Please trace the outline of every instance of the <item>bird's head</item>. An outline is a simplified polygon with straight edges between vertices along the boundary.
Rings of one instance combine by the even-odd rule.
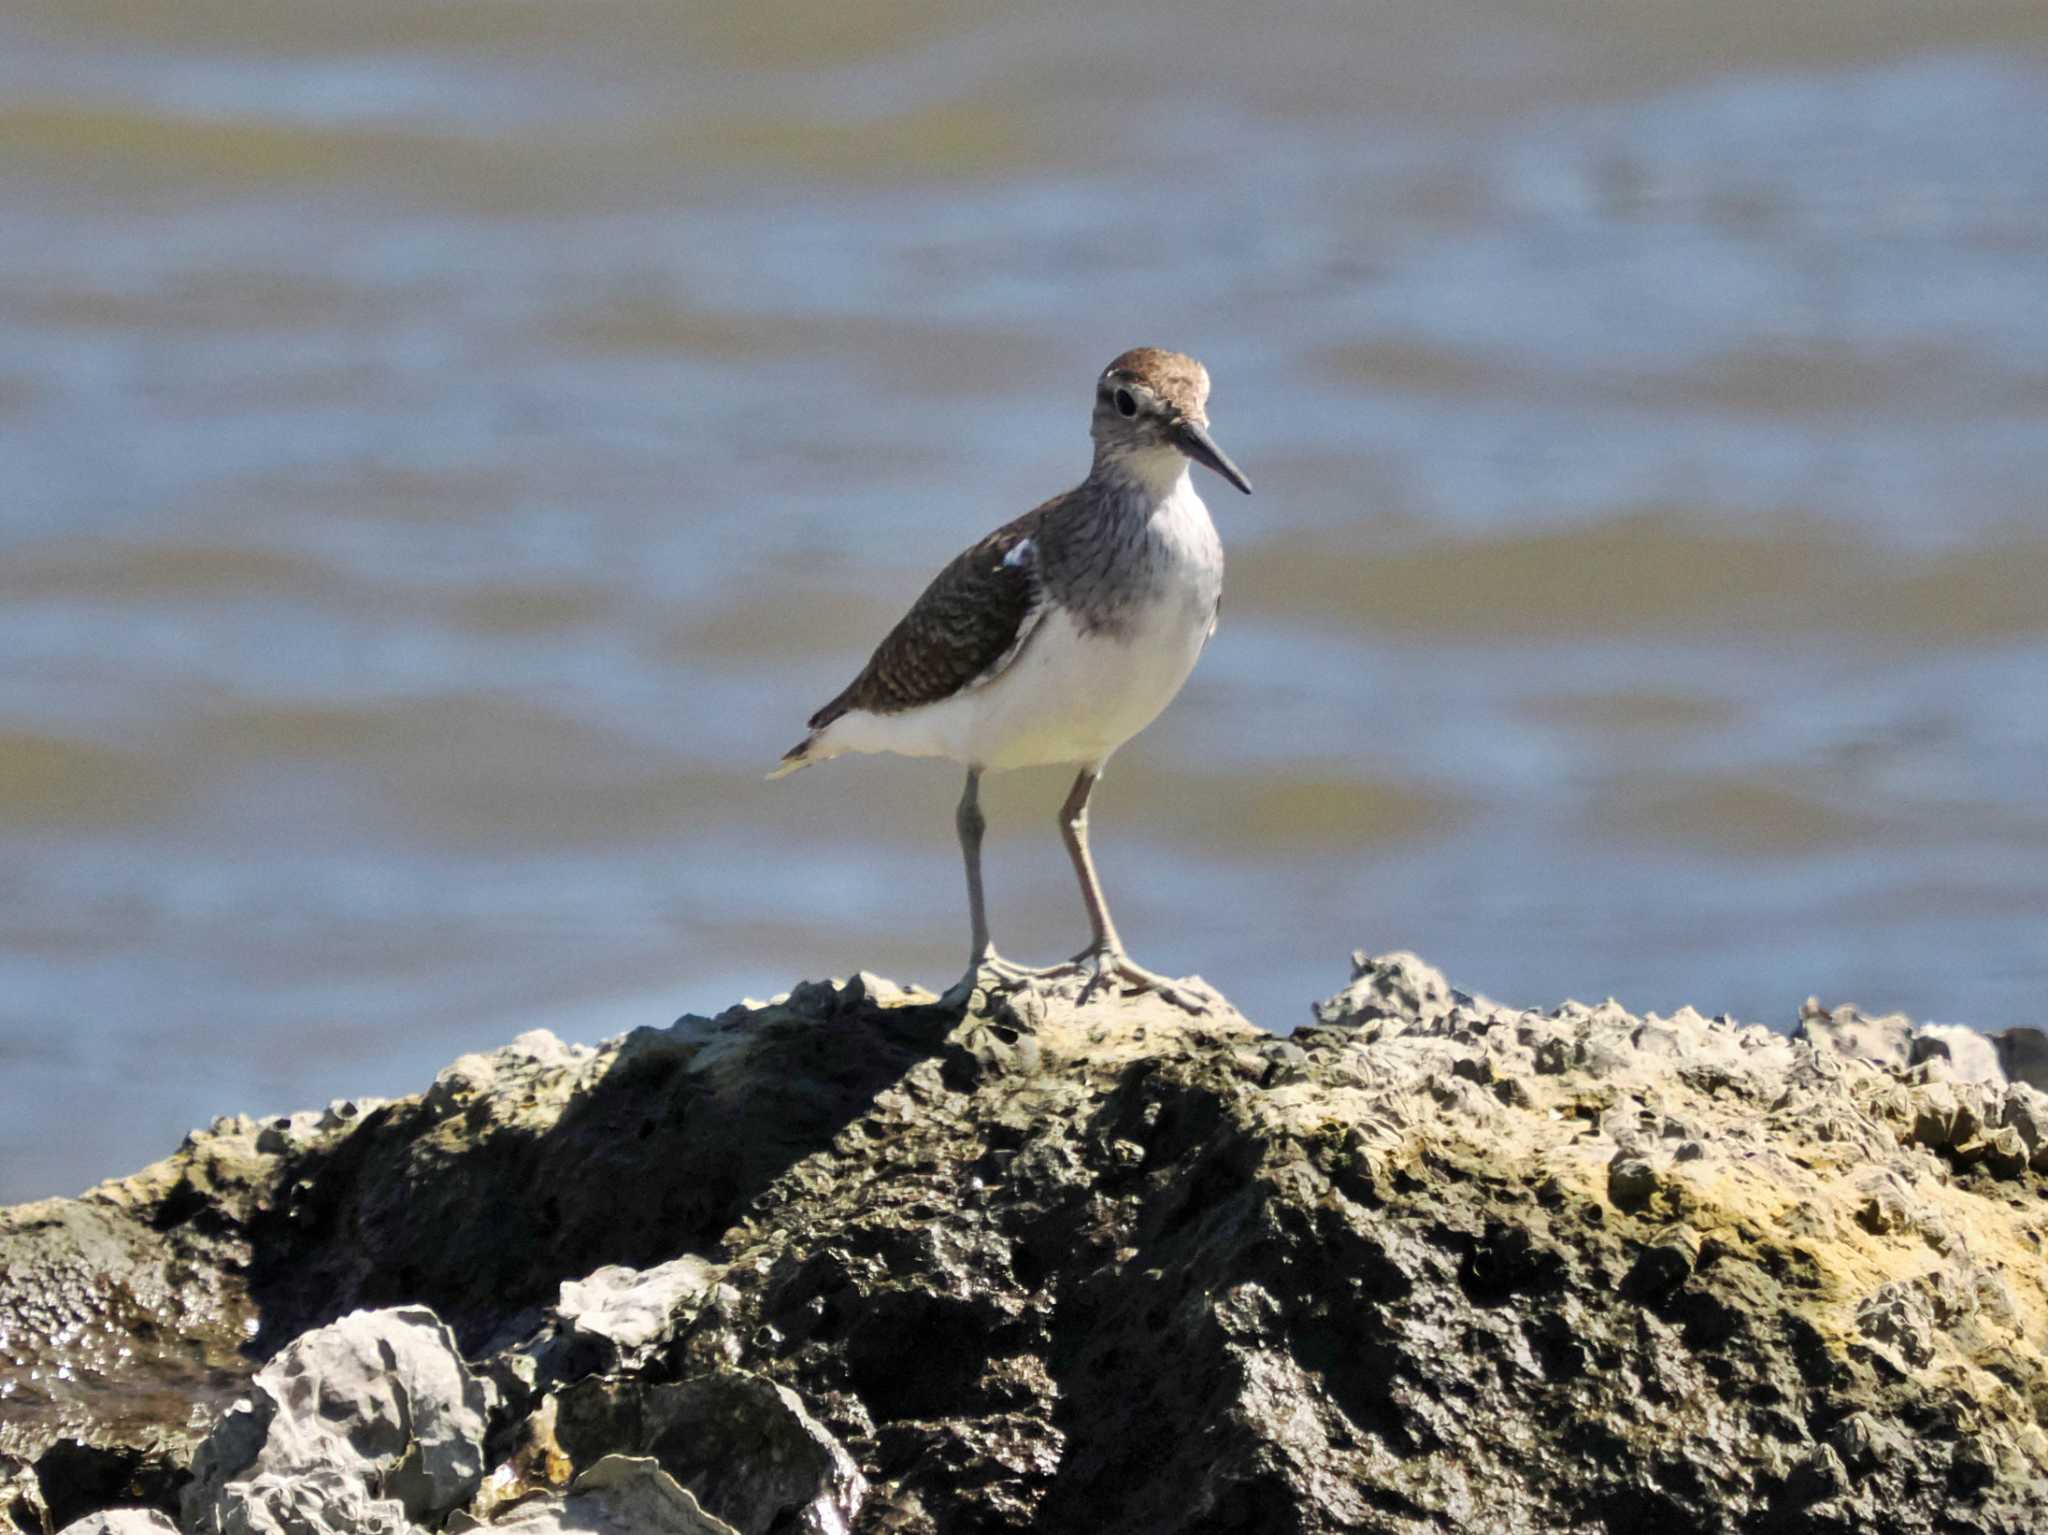
[[[1252,485],[1209,435],[1206,405],[1210,387],[1207,371],[1192,356],[1142,346],[1122,353],[1099,377],[1091,429],[1098,460],[1144,480],[1180,477],[1183,460],[1192,460],[1215,471],[1247,495]]]

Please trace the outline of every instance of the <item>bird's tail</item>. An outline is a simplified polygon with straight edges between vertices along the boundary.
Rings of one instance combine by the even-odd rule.
[[[816,759],[811,755],[811,749],[817,738],[817,732],[813,733],[784,753],[778,765],[765,776],[770,781],[784,777],[810,764]]]

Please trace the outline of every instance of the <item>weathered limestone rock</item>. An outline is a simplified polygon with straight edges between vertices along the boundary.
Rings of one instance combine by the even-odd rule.
[[[1884,1066],[1902,1068],[1912,1064],[1912,1022],[1903,1015],[1866,1016],[1853,1005],[1822,1006],[1816,998],[1809,998],[1801,1009],[1792,1038],[1822,1044],[1842,1054]]]
[[[1807,999],[1791,1037],[1826,1046],[1841,1054],[1896,1069],[1938,1062],[1942,1080],[1998,1086],[2036,1074],[2042,1078],[2031,1085],[2048,1088],[2048,1037],[2037,1030],[2015,1029],[1993,1036],[1960,1025],[1925,1023],[1916,1025],[1902,1015],[1870,1017],[1848,1003],[1823,1008],[1815,998]]]
[[[1474,999],[1452,991],[1442,974],[1412,953],[1404,951],[1381,957],[1356,950],[1352,956],[1354,979],[1345,989],[1313,1006],[1317,1023],[1365,1030],[1371,1037],[1404,1031],[1419,1024],[1440,1022],[1456,1004],[1474,1005]]]
[[[123,1508],[94,1513],[66,1526],[60,1535],[177,1535],[177,1527],[166,1515],[153,1509]]]
[[[251,1396],[224,1416],[193,1458],[193,1478],[183,1494],[183,1524],[197,1535],[407,1529],[410,1522],[444,1515],[466,1500],[482,1478],[487,1389],[458,1356],[451,1332],[423,1306],[352,1314],[295,1340],[253,1378]]]
[[[592,1463],[613,1449],[650,1457],[705,1508],[742,1535],[834,1535],[849,1528],[866,1495],[866,1482],[845,1449],[805,1411],[794,1391],[743,1371],[714,1370],[672,1384],[589,1378],[560,1393],[555,1420],[556,1440],[577,1464]]]
[[[700,1305],[716,1284],[719,1270],[692,1254],[643,1272],[616,1265],[599,1269],[584,1279],[564,1281],[557,1311],[572,1341],[593,1340],[603,1361],[600,1368],[607,1371],[640,1366],[656,1343],[672,1334],[685,1309]]]
[[[567,1497],[545,1496],[517,1504],[489,1526],[460,1513],[446,1527],[452,1532],[486,1528],[524,1532],[528,1535],[735,1535],[733,1527],[705,1513],[692,1494],[674,1481],[652,1458],[608,1455],[576,1479]]]
[[[184,1477],[187,1532],[504,1528],[945,1535],[966,1531],[1251,1532],[1800,1531],[2004,1535],[2048,1527],[2048,1096],[1960,1063],[1967,1041],[1811,1007],[1796,1038],[1693,1013],[1635,1016],[1615,1002],[1525,1010],[1462,994],[1411,954],[1371,959],[1287,1041],[1228,1012],[1194,1020],[1157,1001],[997,995],[962,1013],[867,975],[583,1049],[538,1033],[454,1064],[421,1096],[327,1115],[224,1122],[137,1178],[4,1217],[0,1317],[28,1319],[33,1357],[62,1361],[67,1327],[108,1342],[96,1387],[0,1420],[0,1441],[56,1510],[49,1457],[150,1453],[161,1477]],[[169,1319],[184,1352],[201,1334],[161,1291],[122,1311],[129,1275],[174,1286],[177,1265],[248,1350],[193,1374],[117,1373],[118,1340]]]

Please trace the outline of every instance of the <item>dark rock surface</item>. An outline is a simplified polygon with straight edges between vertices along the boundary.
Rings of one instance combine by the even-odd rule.
[[[269,1120],[225,1119],[141,1175],[0,1216],[0,1519],[44,1535],[102,1508],[154,1509],[196,1532],[516,1528],[831,1535],[841,1532],[1830,1531],[2015,1532],[2048,1528],[2048,1100],[1958,1035],[1811,1005],[1797,1039],[1692,1014],[1638,1017],[1611,1003],[1531,1013],[1463,995],[1410,955],[1369,961],[1287,1041],[1227,1013],[1196,1021],[1150,999],[977,998],[965,1014],[868,976],[585,1048],[539,1033],[453,1064],[419,1097]]]

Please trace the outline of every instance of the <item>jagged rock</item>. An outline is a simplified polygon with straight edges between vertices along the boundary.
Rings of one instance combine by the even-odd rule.
[[[2048,1101],[2030,1088],[1966,1080],[1947,1057],[1877,1063],[1838,1049],[1854,1010],[1813,1011],[1796,1039],[1692,1012],[1639,1016],[1612,1002],[1524,1011],[1464,995],[1412,956],[1357,960],[1351,983],[1286,1042],[1225,1011],[1193,1019],[1156,1000],[1001,994],[962,1012],[868,976],[581,1049],[538,1035],[451,1066],[427,1093],[337,1119],[299,1116],[226,1124],[143,1176],[95,1193],[113,1251],[209,1266],[195,1281],[259,1321],[258,1358],[362,1305],[431,1304],[501,1393],[484,1478],[446,1527],[643,1528],[836,1528],[863,1535],[1045,1530],[1172,1535],[1585,1531],[2019,1532],[2048,1525],[2048,1270],[2037,1172],[2048,1172]],[[253,1405],[220,1421],[194,1469],[204,1489],[271,1482],[235,1529],[417,1526],[447,1511],[363,1474],[357,1446],[296,1477],[265,1461],[282,1398],[227,1371]],[[357,1418],[355,1390],[335,1395],[361,1443],[385,1444],[391,1415]],[[115,1446],[129,1430],[95,1419],[86,1394],[73,1425]],[[110,1315],[90,1263],[72,1294],[95,1317]],[[167,1419],[208,1403],[180,1386]]]
[[[1625,1148],[1617,1150],[1608,1167],[1608,1198],[1618,1207],[1631,1210],[1641,1209],[1648,1204],[1657,1187],[1657,1174],[1650,1160]]]
[[[404,1506],[398,1499],[376,1497],[353,1472],[320,1467],[284,1473],[267,1472],[233,1486],[220,1502],[213,1518],[202,1518],[195,1528],[205,1533],[218,1528],[222,1535],[420,1535],[419,1528],[406,1518]]]
[[[1867,1016],[1851,1003],[1824,1008],[1815,997],[1809,997],[1802,1007],[1792,1038],[1821,1044],[1841,1054],[1880,1065],[1901,1068],[1912,1064],[1912,1021],[1903,1015]]]
[[[1474,999],[1453,992],[1442,973],[1409,951],[1374,957],[1361,949],[1352,954],[1353,981],[1341,992],[1314,1005],[1313,1013],[1319,1025],[1366,1030],[1370,1038],[1422,1023],[1440,1021],[1455,1003],[1472,1004]]]
[[[488,1525],[459,1514],[446,1528],[452,1532],[486,1528],[527,1532],[531,1535],[737,1535],[732,1526],[706,1513],[688,1490],[680,1486],[653,1459],[610,1454],[577,1478],[567,1497],[545,1497],[521,1503]]]
[[[296,1340],[253,1377],[251,1397],[225,1416],[197,1452],[183,1500],[183,1522],[198,1535],[407,1529],[410,1522],[444,1514],[468,1498],[482,1476],[486,1389],[457,1354],[452,1334],[428,1308],[413,1307],[353,1314]]]
[[[1815,998],[1809,998],[1802,1008],[1792,1039],[1811,1041],[1844,1055],[1894,1069],[1940,1062],[1944,1081],[2002,1086],[2010,1076],[2004,1060],[2026,1055],[2033,1041],[2014,1040],[2012,1036],[2034,1031],[2013,1030],[1995,1037],[1967,1027],[1936,1023],[1914,1024],[1903,1015],[1868,1016],[1849,1003],[1823,1008]],[[2048,1067],[2048,1044],[2041,1049],[2043,1067]]]
[[[1895,1361],[1894,1370],[1903,1376],[1906,1367],[1922,1368],[1935,1359],[1935,1325],[1928,1303],[1915,1285],[1886,1284],[1860,1306],[1856,1316],[1857,1330],[1878,1344],[1895,1350],[1895,1359],[1903,1359],[1903,1367]]]
[[[739,1371],[719,1370],[677,1383],[643,1383],[591,1377],[556,1398],[555,1439],[576,1463],[594,1462],[614,1449],[651,1457],[709,1511],[744,1535],[837,1535],[851,1526],[865,1496],[866,1482],[844,1448],[806,1412],[794,1392],[758,1376]]]
[[[0,1529],[22,1535],[49,1535],[54,1528],[35,1468],[31,1463],[12,1455],[0,1454]]]
[[[2000,1124],[2015,1131],[2028,1154],[2028,1165],[2034,1172],[2048,1171],[2048,1096],[2029,1086],[2014,1084],[2008,1087],[2000,1106]]]
[[[1981,1137],[1979,1159],[1993,1175],[2002,1178],[2013,1178],[2025,1171],[2029,1163],[2029,1152],[2015,1128],[2007,1126],[1989,1130]]]
[[[2014,1027],[1990,1036],[1997,1050],[2000,1065],[2008,1081],[2024,1084],[2038,1090],[2048,1091],[2048,1032],[2032,1027]]]
[[[639,1366],[656,1344],[667,1338],[686,1311],[700,1304],[717,1281],[719,1270],[699,1257],[687,1255],[645,1272],[611,1264],[582,1279],[563,1282],[558,1311],[574,1336],[598,1339],[608,1346],[599,1370],[608,1371]]]
[[[165,1514],[152,1509],[125,1508],[108,1510],[91,1514],[64,1527],[59,1535],[177,1535],[177,1527]]]
[[[1688,1227],[1681,1225],[1660,1234],[1644,1247],[1623,1282],[1622,1293],[1649,1302],[1662,1301],[1696,1271],[1700,1260],[1701,1246],[1699,1236]]]

